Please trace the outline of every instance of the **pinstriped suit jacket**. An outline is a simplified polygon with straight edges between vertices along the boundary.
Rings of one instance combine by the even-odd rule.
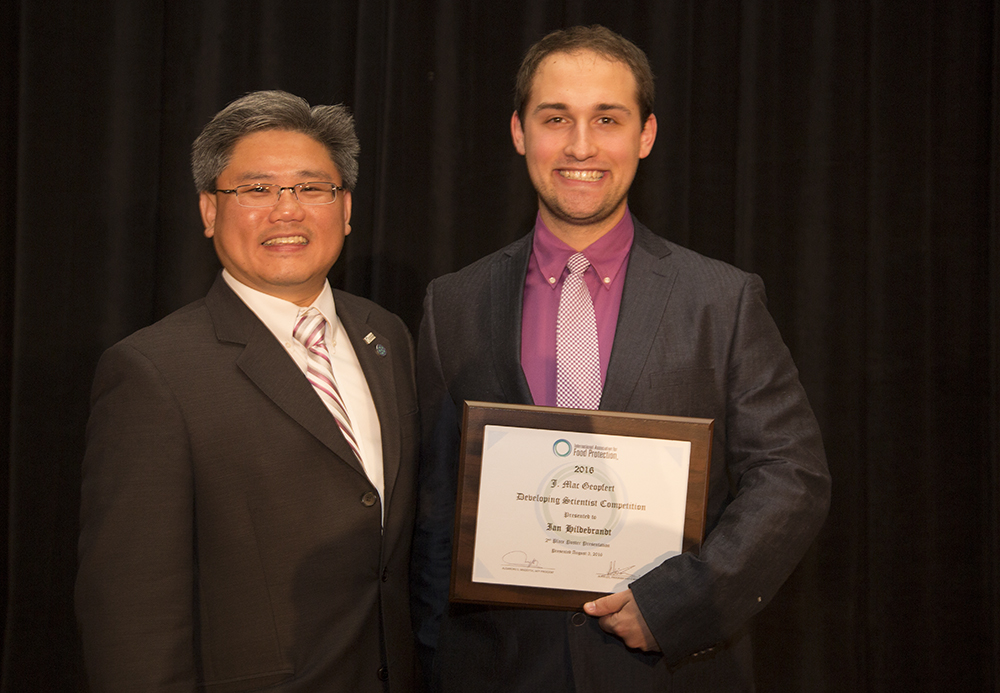
[[[426,665],[436,645],[436,684],[447,690],[506,691],[658,691],[753,690],[747,626],[793,570],[826,518],[830,481],[819,431],[789,353],[767,311],[760,278],[670,243],[636,222],[617,328],[600,409],[715,419],[705,542],[699,556],[685,554],[668,560],[630,585],[663,654],[631,651],[601,631],[595,619],[579,614],[446,605],[461,405],[465,400],[532,403],[520,363],[522,291],[533,240],[531,234],[458,272],[435,280],[428,288],[418,348],[418,381],[424,424],[417,525],[414,542],[413,593],[418,642]]]

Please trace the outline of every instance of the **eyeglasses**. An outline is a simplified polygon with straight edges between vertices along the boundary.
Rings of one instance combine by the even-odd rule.
[[[259,183],[240,185],[233,189],[216,189],[215,193],[234,194],[238,204],[245,207],[273,207],[279,202],[281,194],[284,190],[290,190],[300,204],[305,205],[323,205],[332,204],[336,199],[338,191],[346,189],[331,182],[304,182],[291,186],[280,186],[276,184],[263,184]]]

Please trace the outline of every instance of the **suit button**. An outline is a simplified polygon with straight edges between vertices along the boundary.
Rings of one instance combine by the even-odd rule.
[[[387,668],[383,666],[384,667],[380,667],[377,673],[379,680],[384,681],[388,680],[388,672]]]
[[[571,619],[571,623],[575,626],[579,627],[584,625],[588,619],[585,614],[581,612],[577,612],[572,615]]]
[[[367,492],[362,496],[361,501],[364,506],[369,507],[373,506],[377,501],[377,495],[373,492]]]
[[[382,582],[386,582],[388,579],[388,575],[387,568],[383,570],[381,577]]]

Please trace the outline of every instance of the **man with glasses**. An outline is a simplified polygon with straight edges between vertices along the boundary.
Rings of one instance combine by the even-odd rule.
[[[80,563],[75,599],[92,691],[214,690],[335,691],[408,691],[413,686],[413,650],[408,601],[408,561],[413,518],[417,414],[410,335],[397,317],[367,300],[331,289],[326,278],[348,235],[359,147],[351,116],[342,106],[315,106],[284,92],[255,92],[233,102],[214,117],[193,144],[192,165],[204,227],[224,268],[206,297],[115,345],[102,356],[95,379],[83,474]]]
[[[748,624],[793,570],[825,520],[830,482],[818,428],[788,351],[766,309],[761,279],[657,237],[629,213],[627,195],[640,160],[650,153],[657,132],[652,75],[646,56],[634,44],[602,27],[576,27],[548,35],[528,50],[518,75],[510,133],[537,192],[539,211],[531,234],[458,272],[437,279],[428,287],[418,349],[418,375],[426,456],[421,461],[418,519],[414,542],[414,606],[422,658],[436,678],[435,687],[446,691],[584,693],[663,691],[746,691],[754,688]],[[672,555],[631,581],[627,587],[569,612],[447,604],[462,407],[465,399],[715,419],[707,508],[707,535],[699,554]]]

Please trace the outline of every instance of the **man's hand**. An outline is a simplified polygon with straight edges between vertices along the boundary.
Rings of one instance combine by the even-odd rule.
[[[621,639],[628,648],[659,652],[660,648],[647,625],[635,601],[630,589],[584,604],[584,610],[589,616],[598,617],[600,626],[604,631]]]

